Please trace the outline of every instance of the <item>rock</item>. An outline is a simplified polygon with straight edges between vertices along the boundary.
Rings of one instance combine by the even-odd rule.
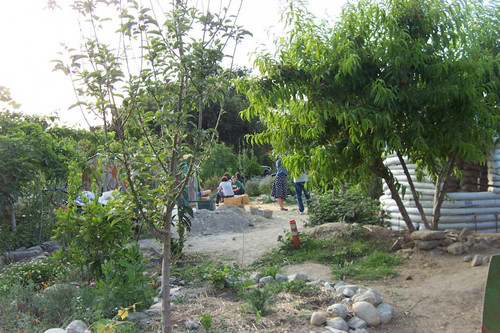
[[[375,306],[370,303],[363,301],[359,301],[353,304],[353,310],[357,317],[358,317],[365,321],[368,326],[378,326],[380,323],[380,317],[379,313],[375,307]]]
[[[356,303],[359,302],[367,302],[371,304],[375,307],[382,303],[383,299],[379,292],[373,289],[369,289],[364,293],[356,298],[354,302]]]
[[[288,278],[286,275],[280,274],[276,274],[275,279],[278,282],[285,282],[289,279]]]
[[[477,266],[482,265],[483,261],[483,259],[481,255],[475,255],[472,260],[471,262],[471,266]]]
[[[324,285],[325,288],[330,291],[336,291],[334,287],[333,287],[331,283],[327,282],[325,282]]]
[[[290,281],[297,280],[295,279],[301,280],[308,281],[308,279],[307,275],[300,273],[296,273],[298,274],[295,274],[288,276],[288,280]]]
[[[490,262],[490,256],[487,256],[483,257],[483,263],[486,264]]]
[[[404,244],[403,240],[404,239],[400,237],[394,242],[390,249],[391,252],[395,252],[401,249],[402,249],[402,245]]]
[[[259,281],[259,283],[264,284],[270,283],[270,282],[274,281],[274,278],[271,276],[264,276],[266,277],[262,277]]]
[[[447,247],[447,252],[453,255],[459,255],[467,252],[467,247],[463,244],[465,243],[454,243]]]
[[[332,305],[327,308],[328,313],[334,317],[339,317],[343,319],[346,317],[348,310],[347,306],[345,304],[341,304],[337,303]]]
[[[435,240],[442,240],[445,238],[445,234],[446,235],[444,231],[428,230],[425,230],[421,231],[415,231],[411,233],[411,239],[414,240],[426,241]]]
[[[349,298],[354,296],[355,294],[355,293],[352,289],[348,288],[344,288],[342,292],[343,295]]]
[[[358,317],[354,316],[356,317],[353,317],[347,322],[350,328],[355,329],[363,329],[367,327],[367,323],[362,319]]]
[[[326,325],[324,333],[325,332],[326,333],[345,333],[348,331],[341,330],[327,326]]]
[[[307,282],[306,285],[310,286],[314,286],[319,284],[322,283],[322,280],[312,280],[314,281]]]
[[[197,330],[200,326],[199,324],[195,322],[190,320],[186,320],[185,323],[185,325],[186,329],[191,330]]]
[[[337,283],[334,285],[335,290],[339,290],[337,289],[339,288],[346,285],[347,284],[343,281],[341,281]]]
[[[79,320],[74,320],[76,321],[72,321],[66,328],[66,332],[69,333],[86,333],[87,331],[87,326],[83,321]]]
[[[403,255],[408,256],[414,254],[414,250],[411,248],[406,248],[408,249],[403,249],[397,252],[400,253]]]
[[[386,324],[390,322],[392,320],[393,316],[393,309],[389,304],[385,303],[382,303],[377,306],[377,312],[378,310],[380,316],[380,320],[381,324]]]
[[[473,258],[472,256],[468,255],[464,257],[463,261],[466,262],[471,262]]]
[[[147,318],[147,317],[146,313],[142,312],[129,312],[127,317],[124,319],[125,321],[136,322],[140,321]]]
[[[472,233],[468,228],[464,228],[460,231],[459,236],[460,237],[465,237],[469,235],[472,235]]]
[[[351,298],[344,298],[341,302],[341,304],[343,304],[347,306],[352,306],[353,302]]]
[[[367,329],[363,328],[358,329],[352,330],[351,329],[350,333],[370,333]]]
[[[263,276],[263,275],[257,272],[255,272],[250,275],[250,281],[256,283],[258,283]]]
[[[40,246],[43,250],[48,252],[51,253],[52,253],[61,248],[62,248],[57,241],[45,241],[47,242],[43,242]]]
[[[339,317],[335,317],[335,318],[327,320],[326,323],[327,326],[339,330],[348,332],[349,330],[349,326],[345,320],[343,318]]]
[[[356,292],[356,294],[362,294],[366,292],[367,290],[363,288],[359,288]]]
[[[476,252],[480,252],[489,249],[489,246],[487,244],[480,242],[481,243],[476,243],[472,246],[472,250]]]
[[[441,240],[428,240],[424,241],[422,240],[415,240],[415,247],[422,250],[430,250],[435,248],[438,246],[443,244],[443,241]]]
[[[413,277],[410,275],[409,275],[404,279],[407,280],[413,280]]]
[[[327,319],[326,314],[322,312],[314,312],[311,317],[310,323],[313,325],[318,326],[320,326],[326,323]]]
[[[402,246],[403,251],[404,250],[409,249],[411,249],[415,247],[415,241],[411,241],[406,243],[405,242]]]
[[[358,285],[345,285],[337,287],[336,286],[336,290],[340,293],[342,293],[345,288],[351,289],[352,291],[357,292],[357,290],[361,287]]]
[[[53,328],[49,329],[43,332],[46,333],[66,333],[66,330],[59,328]]]
[[[262,212],[262,216],[268,219],[271,219],[273,214],[273,211],[271,210],[263,210]]]

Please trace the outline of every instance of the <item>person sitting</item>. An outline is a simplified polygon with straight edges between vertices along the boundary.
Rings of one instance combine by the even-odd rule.
[[[243,176],[242,176],[240,172],[236,172],[235,176],[238,181],[240,181],[244,186],[245,184],[245,180]]]
[[[241,181],[237,179],[237,177],[236,175],[232,177],[232,188],[235,195],[241,195],[245,193],[245,189]]]
[[[218,192],[216,196],[216,203],[217,205],[222,201],[223,203],[223,198],[228,197],[232,197],[234,196],[234,192],[233,192],[231,183],[227,176],[226,175],[221,178],[221,182],[218,187]]]

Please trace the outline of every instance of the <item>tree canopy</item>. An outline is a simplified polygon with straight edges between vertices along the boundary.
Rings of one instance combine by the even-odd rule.
[[[340,20],[331,27],[327,21],[319,21],[307,11],[301,1],[289,1],[289,8],[284,17],[291,28],[287,35],[278,41],[276,56],[262,54],[257,61],[261,75],[240,84],[250,100],[250,107],[243,113],[247,118],[258,117],[267,125],[267,130],[253,137],[254,141],[272,143],[277,152],[285,156],[284,163],[293,170],[310,169],[313,180],[325,184],[333,180],[360,179],[372,172],[385,179],[409,229],[414,229],[398,194],[399,186],[382,159],[392,153],[408,156],[412,162],[417,162],[432,175],[448,174],[457,158],[472,161],[485,161],[485,150],[492,146],[497,129],[499,113],[498,104],[500,57],[499,52],[499,4],[495,0],[488,5],[478,1],[460,2],[409,0],[395,0],[386,2],[362,1],[347,4],[343,10]]]

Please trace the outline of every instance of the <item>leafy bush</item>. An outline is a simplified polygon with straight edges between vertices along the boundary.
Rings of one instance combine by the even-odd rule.
[[[152,285],[152,280],[142,274],[147,269],[142,255],[139,250],[139,245],[132,242],[131,246],[123,251],[123,258],[119,259],[113,259],[102,265],[103,274],[103,278],[96,283],[96,291],[102,298],[99,302],[99,307],[105,317],[109,318],[113,316],[119,308],[124,308],[136,304],[138,311],[147,308],[152,304],[152,300],[154,293],[154,289]]]
[[[122,197],[118,195],[115,199],[109,200],[108,205],[104,206],[97,201],[100,194],[94,183],[93,193],[95,193],[95,197],[92,201],[83,196],[84,206],[80,208],[72,201],[65,210],[60,209],[57,213],[58,219],[54,237],[69,248],[67,252],[58,251],[55,255],[59,258],[65,258],[73,265],[79,268],[84,277],[89,280],[102,278],[102,264],[112,259],[116,256],[121,257],[121,251],[133,235],[133,223],[128,214],[128,207]],[[76,190],[81,184],[81,173],[72,173],[69,192],[70,197],[76,197]]]
[[[0,274],[0,290],[4,290],[4,291],[14,285],[18,284],[24,286],[32,285],[38,290],[43,287],[42,283],[45,285],[49,285],[66,279],[70,274],[69,265],[62,265],[50,259],[46,259],[26,264],[12,264],[6,267]]]
[[[319,201],[311,203],[309,210],[309,221],[305,224],[309,227],[331,222],[336,222],[357,223],[361,225],[365,225],[369,224],[374,225],[387,226],[383,215],[377,214],[380,208],[378,202],[360,194],[351,192],[344,195],[340,195],[334,198],[331,194],[327,194],[320,197]]]
[[[280,266],[276,264],[270,264],[261,269],[261,274],[264,276],[271,276],[274,278],[276,277],[276,273],[277,275],[280,271]]]
[[[211,266],[207,274],[205,274],[204,279],[210,281],[214,287],[220,290],[227,288],[230,289],[239,289],[243,284],[240,278],[246,273],[240,269],[236,266],[231,267],[224,265]]]
[[[248,196],[253,197],[259,196],[261,193],[259,187],[261,179],[262,178],[253,178],[251,179],[246,181],[245,186],[245,192]]]
[[[263,178],[262,178],[259,183],[259,190],[260,194],[265,194],[270,195],[272,191],[272,187],[274,182],[274,177],[272,176],[267,176]]]
[[[221,178],[225,173],[234,174],[237,170],[238,172],[237,155],[234,153],[232,148],[227,146],[223,143],[221,144],[216,144],[213,146],[209,156],[203,163],[200,168],[199,175],[201,179],[206,180],[214,176],[219,176],[219,183]]]
[[[262,288],[253,288],[248,291],[241,292],[241,297],[246,300],[251,311],[255,313],[258,317],[266,315],[269,311],[269,306],[275,303],[273,298],[274,294],[272,288],[267,285]]]

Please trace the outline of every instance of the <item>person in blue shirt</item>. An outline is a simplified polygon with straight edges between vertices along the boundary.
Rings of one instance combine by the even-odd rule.
[[[284,207],[284,201],[288,195],[287,184],[287,178],[288,172],[282,164],[279,156],[276,161],[276,165],[277,171],[275,180],[272,189],[272,196],[275,197],[278,202],[281,211],[287,211],[288,209]]]

